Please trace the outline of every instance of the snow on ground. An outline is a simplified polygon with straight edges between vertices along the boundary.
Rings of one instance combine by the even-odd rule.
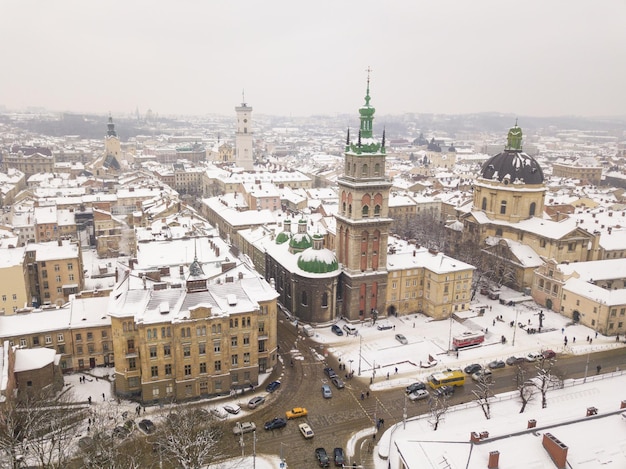
[[[358,336],[337,336],[328,328],[316,328],[313,340],[318,343],[318,350],[321,356],[334,355],[346,365],[346,373],[353,371],[355,377],[359,376],[372,379],[371,390],[405,386],[417,379],[425,380],[429,374],[448,368],[462,368],[471,363],[486,364],[495,359],[505,360],[511,356],[525,356],[529,353],[549,349],[559,353],[582,354],[624,346],[623,342],[617,342],[615,338],[598,335],[586,326],[572,324],[570,320],[552,311],[543,309],[531,300],[512,306],[504,305],[480,295],[481,302],[473,302],[471,311],[457,314],[463,318],[462,322],[455,320],[434,321],[424,315],[417,314],[386,318],[381,321],[392,323],[393,329],[379,330],[369,320],[357,325]],[[485,343],[479,347],[448,353],[451,343],[451,338],[466,331],[486,331]],[[544,313],[542,332],[530,334],[525,330],[529,328],[539,329],[539,311]],[[395,339],[395,334],[404,334],[409,344],[403,345]],[[429,368],[420,368],[429,362],[429,356],[437,360],[437,365]],[[512,320],[514,324],[523,324],[525,328],[511,326]],[[480,308],[485,308],[484,315],[480,315]],[[341,320],[337,324],[341,326],[346,322]],[[587,336],[592,339],[591,345],[587,340]],[[501,343],[503,335],[507,342]],[[565,346],[565,336],[569,340]]]

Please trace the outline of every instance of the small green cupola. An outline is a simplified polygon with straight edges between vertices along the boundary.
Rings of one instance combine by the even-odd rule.
[[[317,234],[313,236],[313,246],[302,252],[297,262],[299,268],[309,273],[322,274],[337,271],[339,266],[335,253],[329,249],[323,248],[323,236]]]
[[[292,236],[289,243],[291,253],[296,253],[301,252],[306,249],[312,247],[312,240],[311,236],[307,232],[307,223],[306,219],[301,219],[298,223],[298,232]]]
[[[515,125],[515,126],[509,130],[507,137],[507,144],[505,150],[510,151],[522,151],[522,139],[523,135],[522,130],[517,124],[517,119]]]
[[[365,104],[359,108],[360,122],[360,126],[357,143],[351,143],[350,138],[349,129],[346,144],[346,150],[357,154],[368,153],[385,153],[384,136],[382,145],[373,138],[373,123],[375,111],[374,107],[370,105],[370,70],[368,67],[367,85],[366,89]]]
[[[276,244],[282,244],[290,240],[291,236],[292,236],[291,231],[291,219],[285,219],[283,223],[283,231],[278,234],[275,240]]]

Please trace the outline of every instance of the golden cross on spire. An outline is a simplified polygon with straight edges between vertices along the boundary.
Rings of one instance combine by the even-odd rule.
[[[367,69],[366,68],[367,76],[367,83],[369,87],[370,78],[370,74],[372,71],[371,67],[369,65]]]

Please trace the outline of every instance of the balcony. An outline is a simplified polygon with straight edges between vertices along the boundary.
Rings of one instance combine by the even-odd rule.
[[[125,357],[128,358],[134,358],[138,357],[138,349],[134,348],[130,348],[126,350],[125,351]]]

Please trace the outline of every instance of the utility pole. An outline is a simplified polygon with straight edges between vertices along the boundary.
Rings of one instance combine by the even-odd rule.
[[[257,468],[256,467],[256,431],[253,431],[253,469]]]
[[[516,309],[516,315],[515,319],[513,337],[512,342],[512,346],[516,345],[515,344],[515,340],[516,332],[517,328],[518,320],[519,309]]]
[[[358,373],[359,377],[361,374],[361,369],[362,351],[362,337],[363,336],[359,335],[359,341],[360,339],[359,348],[359,358]]]

